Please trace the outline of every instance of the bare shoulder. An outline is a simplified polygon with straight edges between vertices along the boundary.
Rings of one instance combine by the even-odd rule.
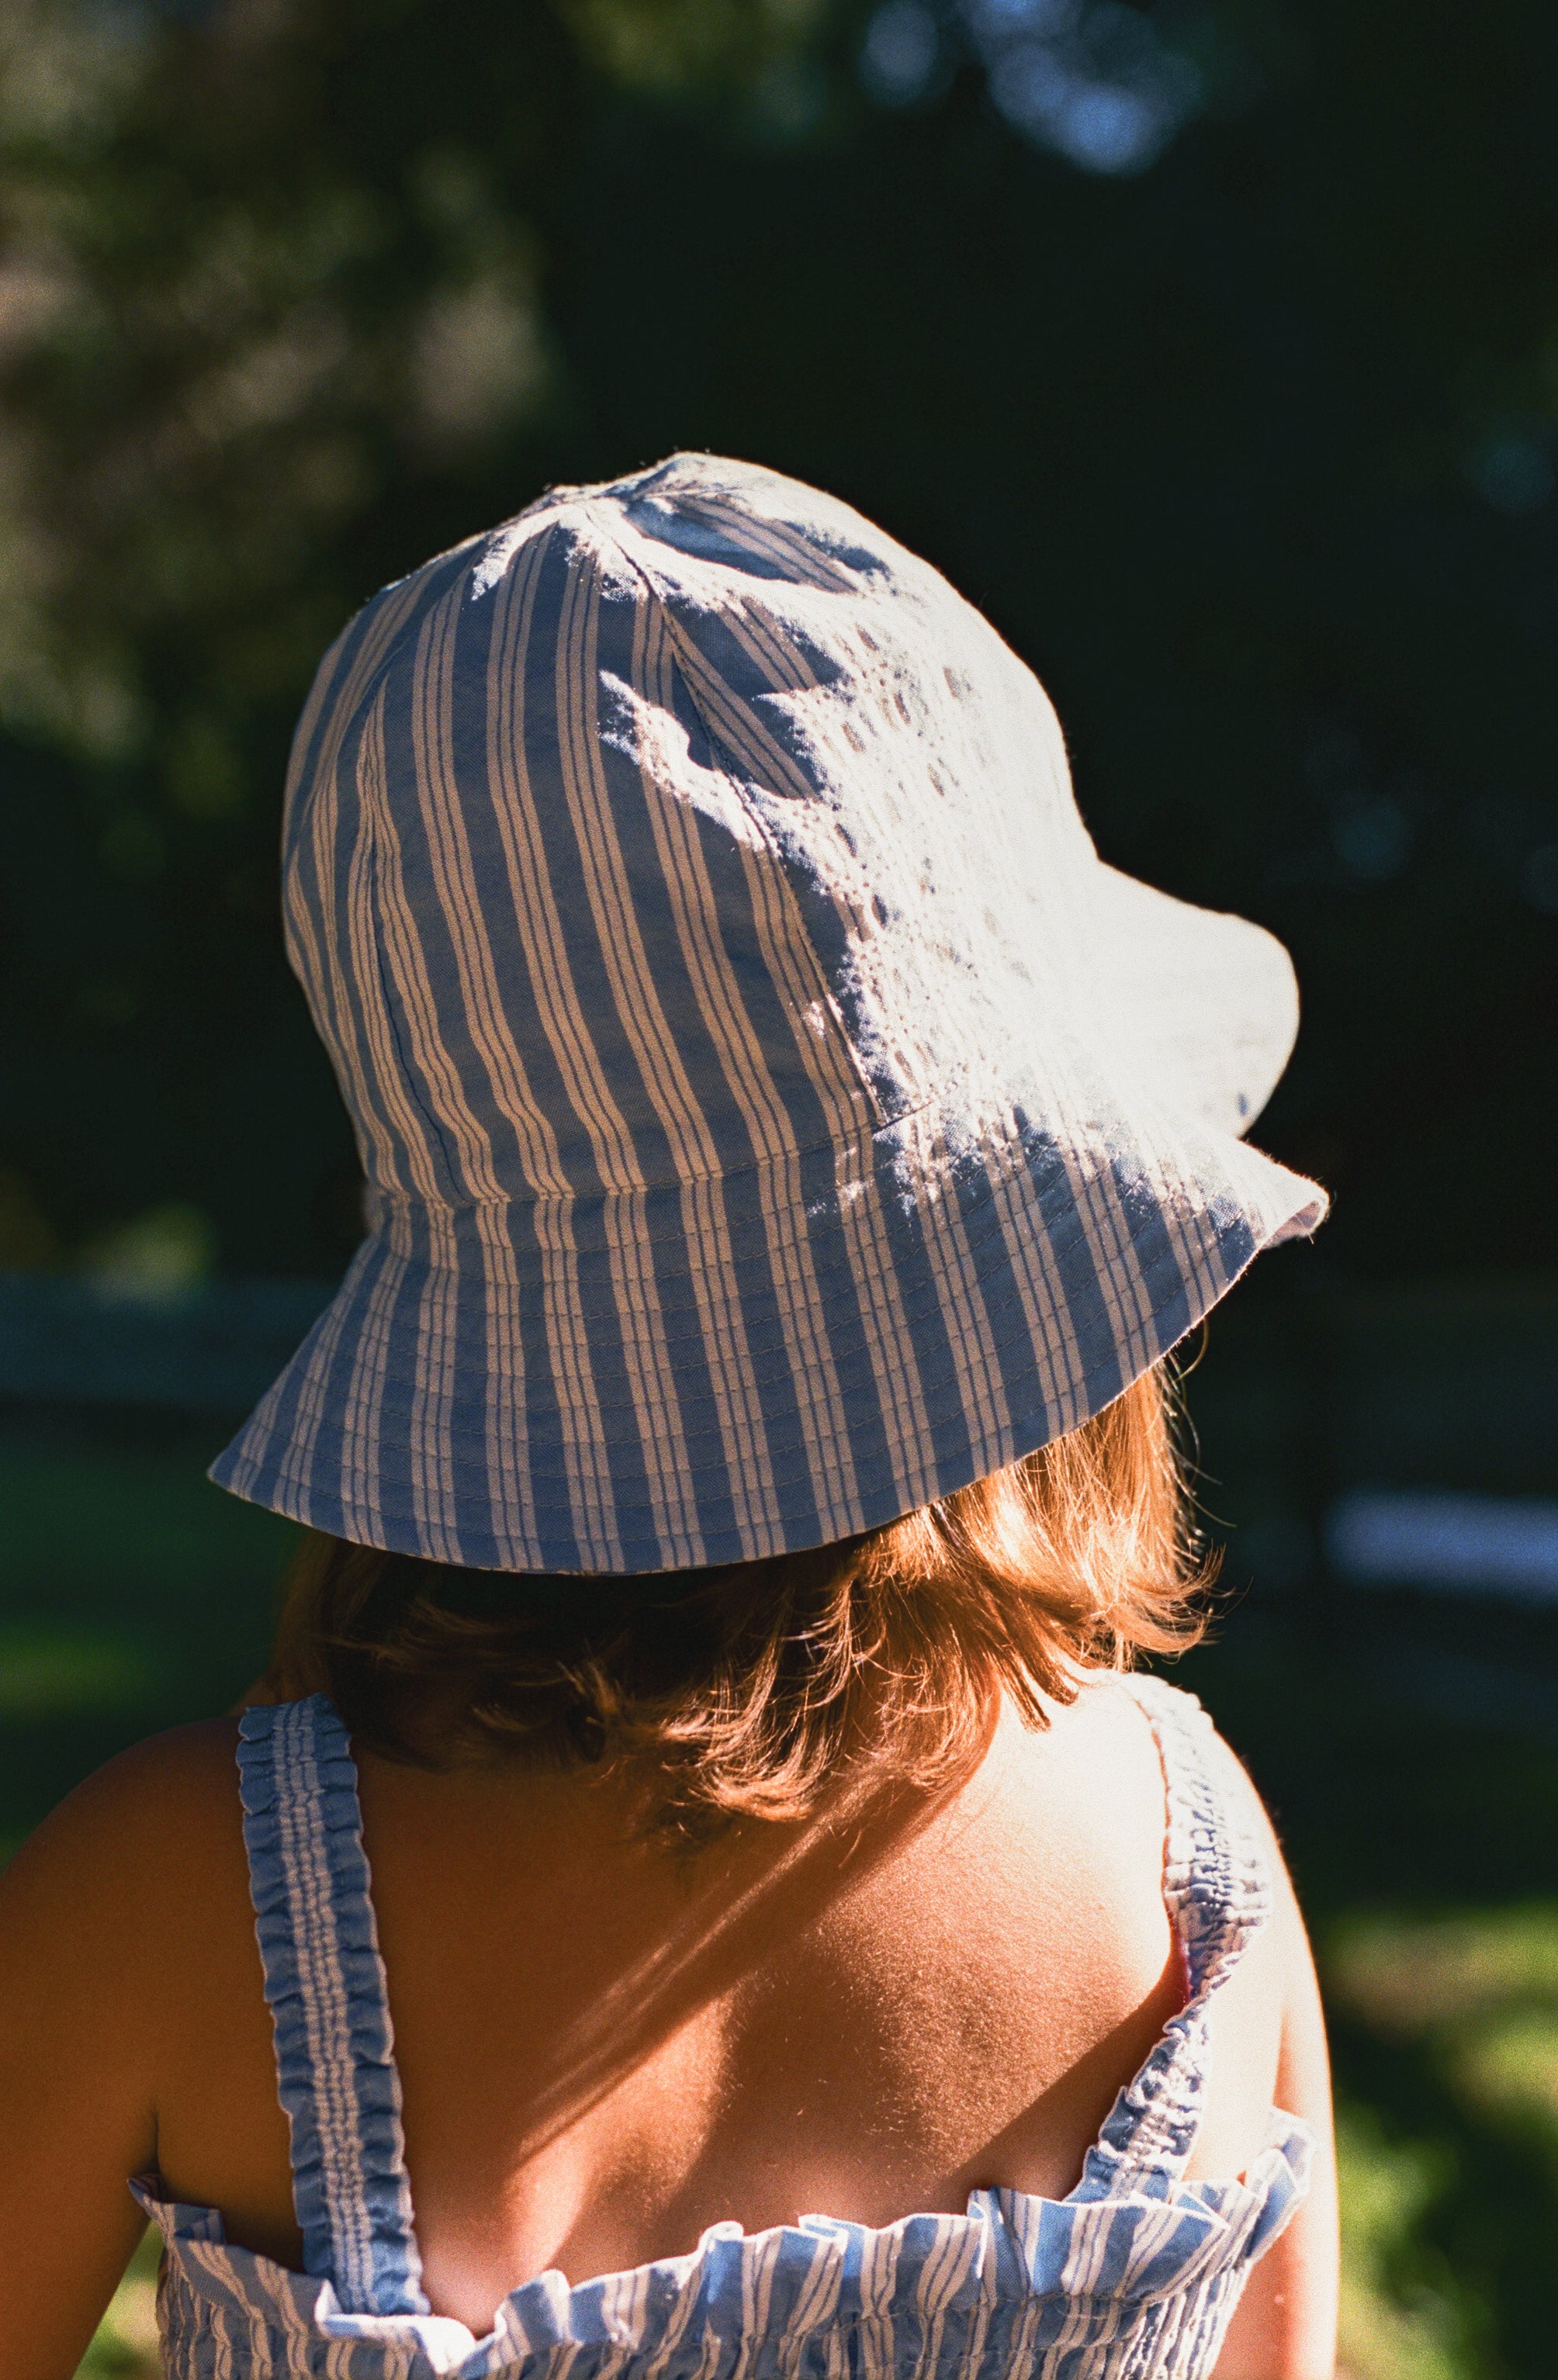
[[[179,1729],[139,1744],[99,1769],[62,1803],[0,1875],[0,2336],[6,2339],[5,2373],[62,2374],[75,2367],[141,2226],[125,2180],[156,2163],[164,2084],[212,2029],[211,2012],[191,1998],[204,1985],[231,1997],[233,1973],[242,1977],[244,1859],[234,1757],[236,1723],[221,1720]]]
[[[1232,1807],[1263,1851],[1272,1888],[1271,1915],[1265,1932],[1269,1957],[1280,1970],[1285,2002],[1306,2004],[1313,1998],[1313,1964],[1305,1924],[1276,1826],[1246,1767],[1221,1735],[1213,1734],[1214,1756]]]
[[[1306,1926],[1275,1827],[1247,1770],[1220,1738],[1216,1754],[1232,1802],[1265,1851],[1272,1882],[1272,1915],[1222,1995],[1222,2037],[1214,2016],[1214,2056],[1225,2050],[1234,2063],[1257,2033],[1267,2037],[1276,2015],[1275,2107],[1307,2125],[1312,2143],[1308,2192],[1295,2216],[1254,2269],[1217,2364],[1218,2380],[1327,2380],[1333,2369],[1338,2282],[1337,2194],[1328,2053],[1321,1997]],[[1199,2170],[1199,2146],[1191,2172]]]
[[[1264,1937],[1272,1976],[1281,2002],[1281,2050],[1278,2085],[1280,2105],[1310,2123],[1326,2155],[1330,2155],[1331,2111],[1328,2055],[1321,1994],[1306,1923],[1273,1822],[1247,1771],[1225,1743],[1218,1738],[1219,1756],[1225,1765],[1234,1792],[1241,1798],[1249,1824],[1265,1849],[1272,1885],[1272,1912]]]
[[[76,1929],[93,1928],[134,1912],[149,1917],[161,1898],[189,1902],[193,1879],[230,1869],[235,1852],[241,1861],[241,1815],[236,1783],[237,1721],[219,1718],[184,1726],[143,1741],[109,1761],[70,1793],[21,1847],[0,1879],[0,1925],[37,1923],[52,1911]]]

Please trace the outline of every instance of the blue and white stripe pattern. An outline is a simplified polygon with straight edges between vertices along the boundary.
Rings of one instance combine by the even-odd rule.
[[[398,2083],[348,1737],[331,1704],[320,1695],[303,1703],[248,1709],[240,1721],[238,1767],[251,1894],[277,2047],[279,2096],[289,2125],[296,2204],[308,2274],[333,2277],[345,2301],[389,2313],[425,2313],[406,2174]]]
[[[1218,1771],[1223,1756],[1194,1699],[1158,1683],[1133,1682],[1163,1754],[1169,1811],[1164,1893],[1185,1952],[1189,1998],[1114,2107],[1071,2196],[1057,2202],[999,2188],[973,2192],[964,2215],[916,2215],[879,2230],[819,2216],[755,2235],[715,2224],[690,2253],[569,2286],[550,2271],[505,2297],[485,2338],[424,2308],[397,2117],[397,2092],[351,1771],[338,1720],[323,1698],[250,1716],[242,1757],[251,1869],[284,2099],[294,2122],[295,2187],[310,2270],[302,2276],[225,2242],[219,2212],[163,2201],[152,2181],[135,2187],[166,2242],[160,2303],[166,2380],[1206,2380],[1252,2265],[1281,2232],[1305,2195],[1312,2141],[1303,2123],[1274,2110],[1268,2144],[1240,2181],[1184,2180],[1207,2077],[1209,2003],[1266,1914],[1270,1893],[1261,1854],[1236,1820]]]
[[[283,862],[288,945],[353,1116],[368,1183],[370,1232],[337,1298],[213,1474],[232,1490],[350,1539],[491,1569],[635,1572],[755,1557],[840,1539],[992,1472],[1101,1409],[1199,1319],[1261,1246],[1319,1221],[1322,1195],[1239,1140],[1284,1064],[1297,1016],[1291,968],[1269,935],[1133,884],[1100,862],[1077,816],[1057,722],[1036,678],[937,574],[839,503],[757,468],[685,455],[629,480],[550,496],[377,596],[323,661],[294,744]]]

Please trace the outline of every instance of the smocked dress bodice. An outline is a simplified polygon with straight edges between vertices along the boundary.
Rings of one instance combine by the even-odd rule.
[[[754,2234],[716,2223],[690,2252],[570,2285],[554,2270],[505,2296],[485,2337],[430,2311],[420,2280],[388,2010],[348,1740],[324,1697],[246,1712],[238,1745],[246,1845],[292,2157],[303,2273],[228,2243],[217,2210],[166,2201],[152,2177],[131,2185],[165,2241],[159,2305],[166,2380],[1205,2380],[1252,2265],[1280,2234],[1305,2194],[1312,2141],[1306,2125],[1273,2109],[1266,2146],[1238,2180],[1185,2180],[1208,2079],[1209,2008],[1270,1906],[1266,1862],[1227,1792],[1211,1724],[1193,1698],[1153,1680],[1127,1680],[1157,1738],[1168,1791],[1164,1896],[1183,1951],[1188,1998],[1115,2104],[1071,2194],[1056,2201],[998,2187],[973,2191],[964,2214],[912,2214],[879,2230],[820,2214]]]

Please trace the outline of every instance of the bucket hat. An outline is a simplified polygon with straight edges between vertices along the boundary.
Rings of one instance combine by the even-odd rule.
[[[709,1564],[810,1548],[882,1524],[1010,1463],[1097,1413],[1198,1322],[1260,1248],[1318,1224],[1324,1194],[1242,1141],[1285,1062],[1297,1023],[1292,966],[1264,930],[1151,891],[1101,862],[1077,811],[1059,723],[1036,677],[937,573],[840,502],[761,468],[682,454],[600,487],[565,488],[375,596],[326,654],[297,732],[286,808],[284,891],[288,947],[352,1116],[366,1179],[368,1232],[337,1295],[212,1474],[238,1494],[347,1539],[480,1568],[621,1573]]]

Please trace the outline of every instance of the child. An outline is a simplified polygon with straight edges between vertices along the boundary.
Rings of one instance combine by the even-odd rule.
[[[1323,2380],[1332,2369],[1335,2227],[1323,2032],[1300,1918],[1259,1803],[1190,1698],[1130,1670],[1196,1633],[1162,1360],[1263,1246],[1319,1222],[1322,1195],[1241,1142],[1291,1046],[1296,1006],[1284,954],[1258,929],[1172,902],[1102,866],[1077,816],[1057,724],[1037,681],[940,577],[840,504],[757,468],[689,455],[605,488],[563,491],[376,597],[325,657],[296,739],[283,864],[289,944],[359,1131],[371,1228],[335,1300],[213,1474],[305,1526],[269,1677],[247,1712],[142,1744],[73,1794],[0,1881],[0,2325],[6,2380],[67,2380],[147,2212],[166,2240],[161,2309],[169,2375],[719,2380],[761,2374]]]

